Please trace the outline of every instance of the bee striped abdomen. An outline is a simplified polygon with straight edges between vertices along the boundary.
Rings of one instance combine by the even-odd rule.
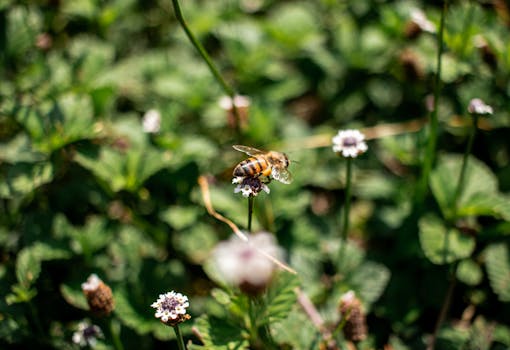
[[[251,157],[241,162],[235,167],[233,175],[236,176],[254,176],[252,177],[258,176],[264,172],[264,171],[270,167],[269,162],[263,157]]]

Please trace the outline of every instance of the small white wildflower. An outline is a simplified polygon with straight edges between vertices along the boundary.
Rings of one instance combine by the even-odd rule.
[[[164,294],[160,294],[158,300],[150,305],[151,307],[156,309],[155,317],[160,319],[164,323],[169,325],[174,326],[186,320],[190,319],[190,317],[186,312],[186,308],[189,307],[188,297],[180,293],[176,293],[175,291],[171,291]]]
[[[103,281],[95,274],[91,274],[87,279],[87,281],[81,284],[82,290],[85,291],[94,291],[98,289],[100,284]]]
[[[144,114],[142,123],[143,125],[143,131],[147,133],[156,133],[160,131],[161,123],[161,115],[159,111],[155,109],[150,109]]]
[[[276,267],[275,263],[263,254],[269,255],[281,261],[283,254],[282,249],[278,246],[273,235],[267,232],[261,232],[250,236],[248,241],[241,241],[236,235],[227,241],[220,242],[215,248],[212,255],[214,263],[220,273],[226,282],[238,287],[244,292],[248,294],[257,294],[264,290],[270,282]]]
[[[469,113],[474,114],[482,115],[493,114],[493,108],[489,105],[488,105],[482,100],[478,98],[473,98],[469,103],[468,108],[467,108]]]
[[[411,11],[411,19],[419,28],[425,32],[433,33],[437,32],[434,24],[430,21],[428,19],[425,14],[421,9],[416,9],[416,8]]]
[[[365,136],[361,132],[357,130],[340,130],[337,135],[334,136],[332,140],[333,144],[333,152],[340,154],[344,157],[349,157],[354,158],[361,154],[366,152],[368,148],[364,140]]]
[[[97,325],[93,325],[83,321],[78,324],[78,329],[73,333],[72,338],[73,343],[77,344],[81,347],[87,347],[85,346],[94,347],[96,344],[98,338],[105,338],[101,330]]]

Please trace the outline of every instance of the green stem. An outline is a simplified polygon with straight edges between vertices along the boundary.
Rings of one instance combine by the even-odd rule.
[[[253,196],[249,196],[248,199],[248,226],[247,228],[249,233],[251,233],[252,229],[252,218],[253,214],[254,198]]]
[[[178,0],[172,0],[172,2],[176,17],[186,34],[189,39],[200,54],[204,60],[217,81],[222,87],[226,94],[233,98],[235,94],[234,90],[227,84],[215,66],[205,49],[202,45],[195,37],[187,25],[183,17]]]
[[[122,350],[124,349],[122,343],[120,339],[120,325],[119,323],[114,321],[114,320],[111,316],[109,319],[109,325],[110,331],[114,345],[115,350]]]
[[[416,198],[418,206],[422,204],[427,190],[430,174],[435,158],[436,149],[438,134],[438,114],[439,96],[441,81],[441,72],[442,64],[443,46],[444,27],[448,5],[448,0],[444,0],[441,15],[440,26],[437,41],[438,49],[436,67],[437,71],[434,82],[434,94],[433,109],[430,115],[429,130],[428,141],[426,147],[425,156],[423,162],[421,179],[418,185]]]
[[[178,324],[172,327],[174,330],[176,337],[178,345],[178,349],[181,350],[186,350],[186,348],[184,342],[183,337]]]
[[[221,86],[225,93],[231,98],[232,102],[232,110],[236,119],[236,130],[239,135],[240,133],[240,122],[241,122],[237,107],[234,100],[236,94],[233,88],[230,87],[222,76],[219,72],[209,55],[203,46],[196,38],[193,33],[189,28],[183,16],[178,0],[172,0],[172,3],[174,10],[176,18],[186,34],[188,38],[199,53],[207,65],[216,80]]]
[[[348,157],[346,167],[346,177],[345,198],[345,202],[343,216],[343,225],[342,227],[340,248],[339,261],[342,262],[345,252],[345,246],[346,246],[349,227],[349,219],[351,196],[351,188],[352,166],[352,158]]]
[[[478,120],[479,115],[475,114],[473,116],[473,125],[471,129],[469,137],[468,142],[463,158],[461,170],[459,177],[457,186],[453,200],[455,211],[455,216],[457,215],[458,201],[464,187],[465,177],[469,156],[471,152],[474,141],[477,128]]]

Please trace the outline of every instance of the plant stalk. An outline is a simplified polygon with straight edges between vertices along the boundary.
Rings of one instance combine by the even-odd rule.
[[[112,338],[113,343],[116,350],[124,350],[123,344],[122,343],[120,339],[120,325],[116,322],[114,320],[111,316],[108,321],[109,321],[109,325],[110,331]]]
[[[247,225],[248,232],[250,232],[251,234],[252,228],[252,221],[253,211],[254,201],[254,197],[250,195],[248,198],[248,227]]]
[[[231,98],[232,102],[232,109],[234,116],[236,120],[236,129],[239,134],[240,132],[240,122],[241,122],[237,107],[235,104],[235,93],[234,89],[229,86],[216,67],[211,58],[203,46],[196,38],[193,33],[188,26],[183,16],[178,0],[172,0],[172,3],[174,10],[176,18],[186,34],[188,38],[199,53],[203,60],[204,60],[215,79],[220,85],[226,94]]]
[[[183,338],[183,337],[178,324],[172,327],[174,330],[176,337],[178,345],[178,349],[181,350],[186,350],[185,344]]]
[[[421,206],[426,194],[431,170],[434,163],[438,136],[438,111],[440,91],[441,81],[441,71],[442,65],[443,45],[444,27],[448,6],[448,0],[444,0],[441,15],[440,25],[437,40],[438,49],[436,67],[436,71],[437,71],[434,82],[434,94],[433,109],[430,115],[428,141],[426,147],[425,156],[423,162],[421,178],[417,189],[416,204]]]
[[[351,196],[351,188],[352,166],[352,158],[348,157],[346,165],[346,177],[345,198],[345,202],[343,216],[343,224],[341,233],[341,237],[339,257],[340,267],[345,253],[345,247],[347,243],[347,239],[349,227],[349,219]]]
[[[464,188],[465,179],[465,175],[467,167],[468,160],[471,153],[472,147],[474,142],[475,136],[477,129],[479,115],[475,114],[473,116],[473,125],[471,129],[466,150],[463,156],[461,171],[459,177],[457,186],[453,200],[455,211],[455,216],[457,215],[458,205],[458,201],[461,194]]]
[[[456,283],[456,272],[457,264],[454,264],[451,270],[450,275],[450,280],[448,288],[437,320],[435,325],[434,332],[427,347],[427,350],[435,350],[435,345],[439,331],[449,309],[452,299],[454,290]]]

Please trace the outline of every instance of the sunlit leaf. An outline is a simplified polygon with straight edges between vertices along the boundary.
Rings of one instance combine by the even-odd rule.
[[[218,350],[224,350],[237,349],[235,350],[249,349],[249,344],[246,338],[245,331],[241,329],[238,325],[231,323],[226,320],[204,315],[200,317],[195,321],[195,325],[200,333],[205,349]]]
[[[489,246],[485,251],[486,266],[490,284],[494,292],[498,297],[498,299],[504,302],[510,302],[510,254],[508,245],[503,243],[497,243]]]
[[[475,242],[474,238],[463,233],[456,229],[452,228],[448,229],[437,217],[430,215],[419,220],[419,236],[422,249],[426,257],[434,264],[446,264],[464,258],[469,257],[475,247]]]
[[[352,285],[352,289],[358,293],[361,299],[367,307],[376,301],[383,293],[389,281],[391,274],[390,270],[388,268],[381,264],[369,261],[366,261],[355,270],[349,279],[349,283]]]

